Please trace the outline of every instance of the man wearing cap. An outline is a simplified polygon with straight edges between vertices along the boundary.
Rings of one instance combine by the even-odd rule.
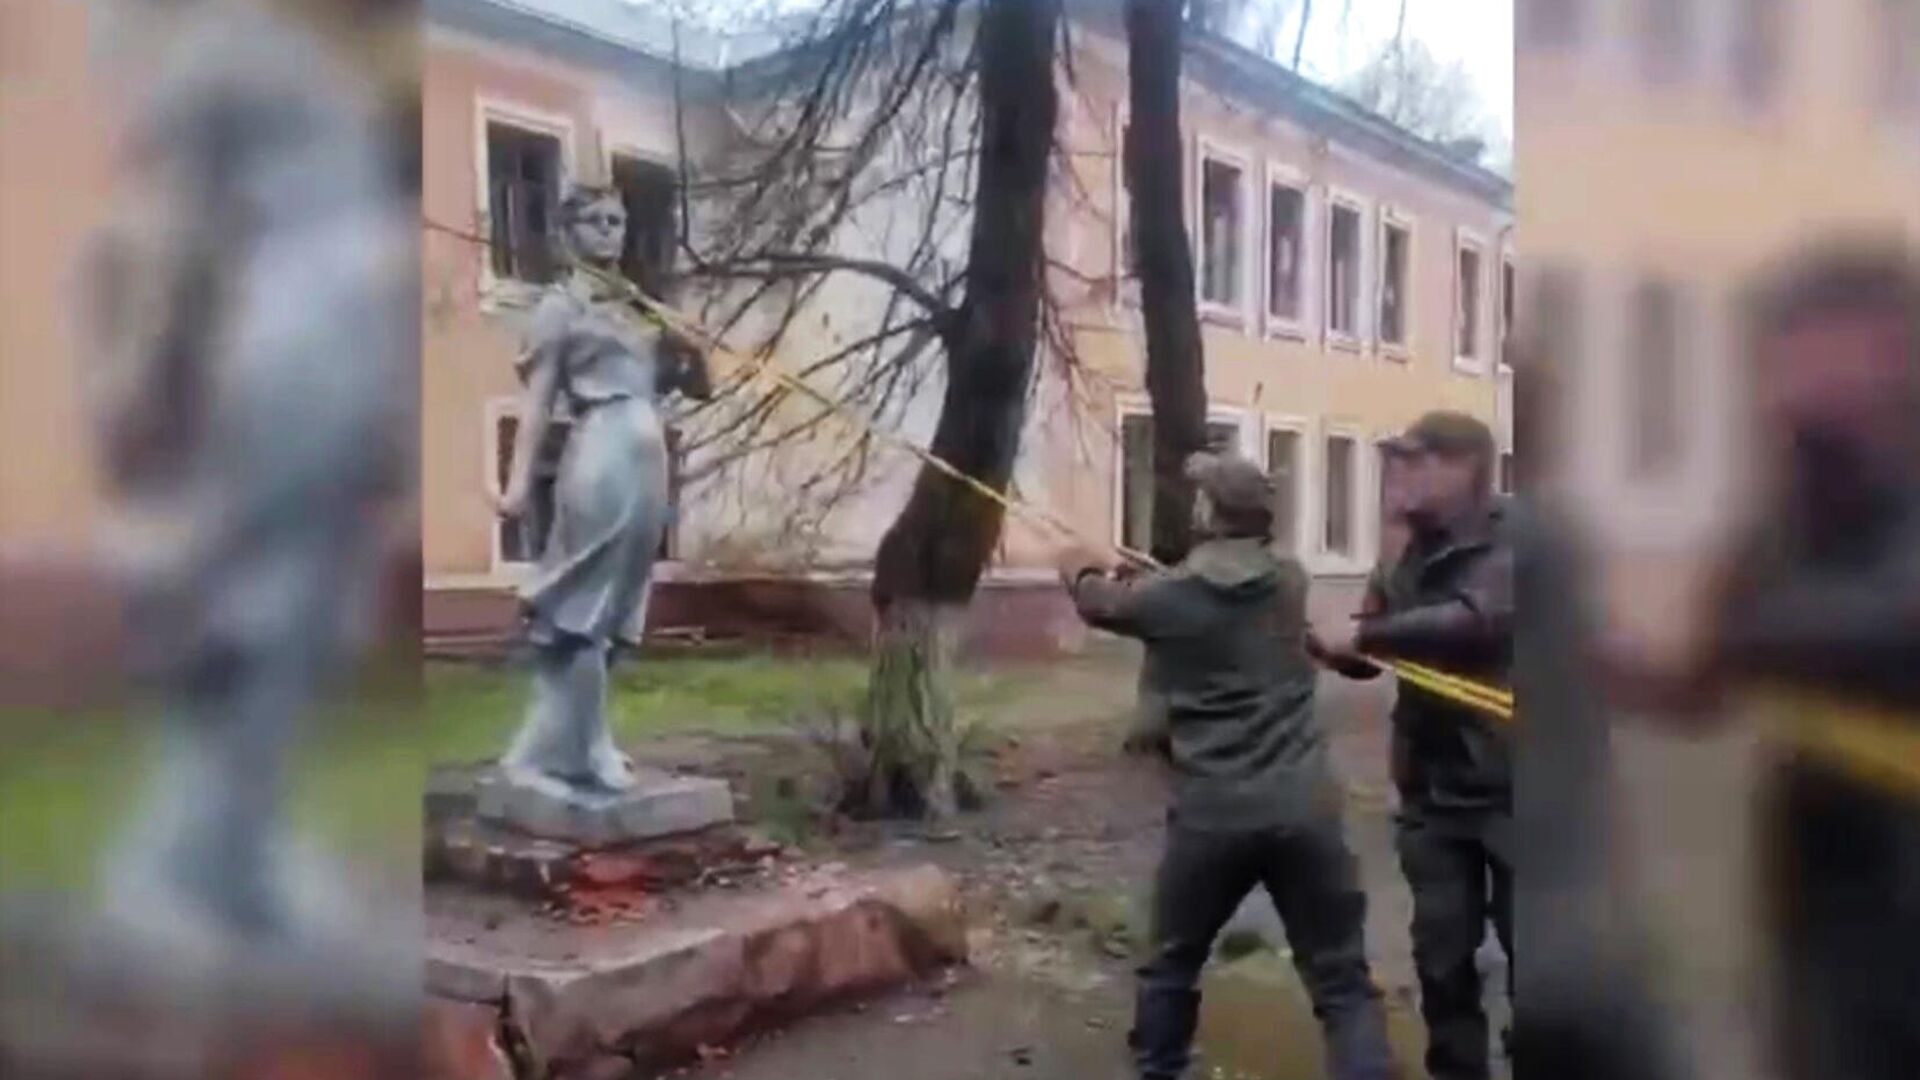
[[[1920,442],[1920,258],[1911,248],[1849,239],[1803,251],[1754,294],[1750,326],[1759,458],[1768,483],[1757,513],[1726,557],[1700,633],[1686,648],[1670,649],[1614,633],[1601,649],[1609,693],[1619,702],[1701,731],[1729,722],[1732,684],[1743,681],[1836,695],[1832,702],[1786,700],[1775,706],[1795,725],[1829,725],[1845,705],[1887,712],[1893,725],[1911,725],[1920,705]],[[1920,804],[1913,791],[1876,783],[1874,769],[1854,770],[1813,744],[1782,753],[1762,788],[1766,923],[1775,936],[1778,1022],[1771,1027],[1784,1074],[1797,1080],[1883,1080],[1914,1076],[1920,1046]]]
[[[1188,1070],[1199,1008],[1198,979],[1216,936],[1254,886],[1266,887],[1285,926],[1294,961],[1324,1029],[1330,1075],[1341,1080],[1378,1080],[1394,1075],[1379,994],[1372,981],[1364,944],[1365,898],[1343,833],[1341,793],[1314,708],[1316,673],[1305,644],[1306,573],[1298,563],[1271,550],[1273,490],[1260,468],[1234,455],[1199,454],[1188,462],[1188,473],[1196,481],[1196,547],[1178,567],[1122,579],[1109,574],[1097,555],[1065,553],[1060,568],[1077,609],[1088,624],[1145,642],[1143,685],[1163,710],[1173,777],[1173,801],[1154,903],[1152,956],[1140,967],[1136,1020],[1129,1039],[1141,1080],[1175,1080]]]
[[[1393,711],[1392,768],[1400,799],[1396,830],[1401,862],[1414,898],[1412,933],[1423,1015],[1430,1035],[1426,1066],[1433,1080],[1484,1080],[1492,1074],[1489,1031],[1476,955],[1491,921],[1508,956],[1511,986],[1513,877],[1508,851],[1512,785],[1509,746],[1497,720],[1422,688],[1402,685]],[[1371,577],[1362,613],[1350,626],[1310,637],[1310,650],[1332,668],[1351,677],[1370,678],[1379,671],[1361,657],[1412,660],[1484,683],[1506,684],[1512,644],[1513,562],[1501,503],[1491,490],[1497,451],[1489,428],[1470,415],[1438,410],[1424,415],[1387,448],[1400,465],[1401,507],[1410,534],[1403,551]]]

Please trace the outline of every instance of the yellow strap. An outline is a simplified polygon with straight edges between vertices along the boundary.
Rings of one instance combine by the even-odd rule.
[[[1920,794],[1920,724],[1909,718],[1803,693],[1787,693],[1774,696],[1772,734],[1809,754],[1834,763],[1855,777],[1906,794]],[[812,400],[866,436],[903,451],[1008,512],[1037,523],[1088,546],[1111,551],[1127,561],[1150,569],[1161,565],[1149,555],[1102,539],[1089,537],[1052,512],[990,486],[907,439],[878,428],[866,418],[797,377],[772,366],[770,356],[756,361],[723,345],[694,320],[646,295],[621,276],[582,266],[585,272],[641,308],[636,314],[701,343],[710,353],[735,363],[751,380],[765,380]],[[1412,662],[1366,658],[1404,682],[1508,724],[1516,718],[1513,691]],[[424,226],[485,246],[491,241],[427,220]]]

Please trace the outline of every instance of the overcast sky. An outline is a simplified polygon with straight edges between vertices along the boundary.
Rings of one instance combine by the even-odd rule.
[[[1407,0],[1407,35],[1421,40],[1443,62],[1459,61],[1475,81],[1484,105],[1500,133],[1511,140],[1513,118],[1513,0]],[[1315,4],[1302,66],[1306,73],[1323,82],[1336,82],[1357,68],[1392,37],[1399,10],[1399,0],[1351,0],[1344,36],[1340,24],[1349,0],[1319,0]],[[1282,35],[1290,42],[1298,23],[1290,19]]]
[[[1513,0],[1407,0],[1407,34],[1423,41],[1442,62],[1459,61],[1475,82],[1495,132],[1510,144],[1512,129]],[[1329,85],[1340,81],[1371,57],[1393,34],[1401,0],[1315,0],[1302,65],[1305,73]],[[818,0],[681,0],[724,25],[724,10],[805,9]],[[1297,27],[1299,0],[1269,0],[1291,6],[1294,12],[1280,30],[1280,40],[1289,54]]]

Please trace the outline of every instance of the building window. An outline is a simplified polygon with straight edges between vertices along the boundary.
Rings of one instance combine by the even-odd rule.
[[[1637,46],[1639,53],[1639,70],[1646,83],[1657,86],[1671,85],[1683,78],[1693,53],[1695,24],[1694,0],[1634,0],[1637,7]]]
[[[1403,350],[1409,345],[1408,308],[1410,300],[1409,287],[1412,235],[1411,230],[1405,222],[1383,217],[1381,235],[1381,278],[1379,335],[1381,344]]]
[[[554,487],[566,443],[572,431],[572,421],[556,416],[550,423],[535,462],[527,512],[517,519],[502,519],[497,522],[499,561],[504,564],[538,563],[555,519]],[[669,467],[669,523],[663,532],[657,558],[664,560],[677,557],[678,550],[676,522],[681,490],[680,431],[671,425],[665,430]],[[497,416],[494,422],[495,472],[496,491],[506,490],[520,429],[520,416],[508,413]]]
[[[1269,184],[1267,262],[1267,306],[1270,321],[1297,327],[1304,322],[1305,288],[1306,193],[1302,188],[1276,182]]]
[[[1456,277],[1456,356],[1461,366],[1476,367],[1482,355],[1482,339],[1481,326],[1483,266],[1482,251],[1476,243],[1463,238],[1457,246]]]
[[[1203,153],[1201,182],[1201,299],[1208,305],[1238,313],[1244,305],[1245,245],[1243,240],[1246,220],[1245,169],[1234,163]]]
[[[1333,202],[1329,214],[1328,241],[1328,329],[1333,335],[1353,339],[1359,337],[1358,320],[1361,281],[1361,212],[1356,206],[1341,202]]]
[[[1355,440],[1348,436],[1335,435],[1327,437],[1326,460],[1323,550],[1329,554],[1352,556],[1354,548],[1353,523],[1356,490],[1354,480]]]
[[[1149,413],[1132,413],[1122,416],[1121,443],[1120,543],[1133,551],[1149,551],[1152,541],[1152,521],[1155,487],[1153,468],[1153,422]],[[1221,421],[1210,421],[1205,425],[1209,447],[1237,449],[1240,430],[1237,424]]]
[[[1501,355],[1504,361],[1515,323],[1517,295],[1516,267],[1510,258],[1503,258],[1501,268],[1501,287],[1500,298],[1501,320],[1500,328],[1501,346]]]
[[[1516,10],[1520,40],[1530,47],[1553,48],[1566,48],[1577,44],[1582,33],[1587,0],[1522,0]]]
[[[1286,552],[1295,553],[1298,547],[1300,494],[1303,477],[1300,459],[1301,438],[1298,431],[1276,428],[1267,433],[1267,467],[1274,489],[1273,537],[1277,545]]]
[[[613,155],[609,164],[614,188],[620,193],[628,218],[628,230],[621,260],[622,272],[635,284],[657,298],[664,298],[667,281],[671,276],[678,240],[678,176],[670,166],[627,155]]]
[[[1782,0],[1742,0],[1733,29],[1731,67],[1734,89],[1740,100],[1751,106],[1760,106],[1770,100],[1780,80],[1782,64],[1782,37],[1786,12]]]
[[[492,272],[498,279],[542,283],[555,279],[558,264],[553,246],[555,221],[562,185],[562,153],[560,137],[491,119],[486,123],[489,227]]]
[[[1631,300],[1629,351],[1626,364],[1633,407],[1629,476],[1640,481],[1669,475],[1679,461],[1682,447],[1679,356],[1683,329],[1679,293],[1670,283],[1653,281],[1637,286]]]
[[[538,562],[554,519],[554,484],[571,426],[570,421],[556,417],[550,424],[533,466],[533,477],[527,512],[517,518],[497,521],[500,562],[513,564]],[[504,491],[508,484],[520,429],[520,416],[508,414],[495,419],[495,447],[496,491]]]

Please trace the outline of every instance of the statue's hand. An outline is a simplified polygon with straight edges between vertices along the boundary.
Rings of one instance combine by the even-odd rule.
[[[528,504],[528,494],[524,488],[511,488],[505,493],[488,492],[488,497],[496,514],[503,519],[516,519],[525,515]]]

